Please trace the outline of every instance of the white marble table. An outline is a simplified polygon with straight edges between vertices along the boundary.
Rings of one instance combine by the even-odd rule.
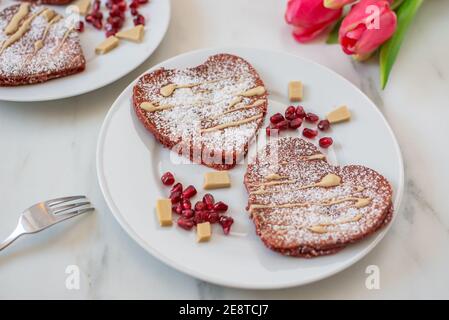
[[[131,74],[103,89],[78,97],[59,101],[38,103],[20,103],[0,102],[0,197],[2,206],[0,218],[0,239],[14,228],[20,210],[39,200],[63,195],[84,194],[89,196],[97,208],[95,213],[58,226],[37,235],[22,239],[0,255],[0,298],[65,298],[69,299],[90,298],[200,298],[204,299],[227,298],[346,298],[449,298],[449,199],[449,171],[447,167],[449,156],[449,66],[447,62],[449,30],[449,0],[427,0],[409,33],[401,51],[388,88],[383,92],[379,91],[377,64],[359,65],[340,53],[338,46],[327,46],[319,42],[305,46],[297,44],[291,37],[283,19],[285,0],[174,0],[171,25],[164,41],[152,57]],[[367,257],[348,269],[330,278],[307,286],[277,291],[247,291],[220,287],[199,281],[171,269],[148,254],[132,241],[116,222],[105,205],[96,180],[95,165],[96,140],[104,117],[113,101],[129,82],[152,65],[183,52],[205,47],[230,45],[258,47],[290,52],[316,61],[333,69],[361,88],[379,107],[389,121],[399,140],[406,163],[406,191],[403,208],[388,235]],[[68,265],[79,265],[81,272],[80,290],[67,290],[65,270]],[[373,264],[380,267],[380,290],[369,290],[365,288],[366,267]],[[375,143],[377,135],[374,131],[368,143]]]

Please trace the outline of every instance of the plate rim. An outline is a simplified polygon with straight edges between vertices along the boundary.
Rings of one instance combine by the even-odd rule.
[[[167,11],[167,15],[168,19],[164,23],[163,27],[163,32],[161,32],[159,38],[155,43],[153,50],[148,54],[146,58],[141,61],[135,62],[132,65],[129,70],[119,74],[115,77],[109,78],[103,83],[95,84],[88,88],[83,89],[73,93],[57,95],[46,97],[32,98],[32,95],[17,95],[17,97],[10,98],[5,98],[0,95],[0,101],[15,102],[37,102],[52,101],[69,98],[75,97],[89,93],[98,90],[107,86],[119,80],[127,75],[136,69],[146,61],[150,58],[160,45],[165,37],[169,27],[171,19],[171,12],[172,12],[170,0],[162,0],[162,4],[166,5]],[[59,79],[53,79],[49,81],[56,81]],[[15,3],[8,3],[9,6]],[[1,88],[9,88],[7,87],[0,87]]]
[[[405,173],[403,157],[396,135],[386,119],[375,103],[362,91],[354,84],[335,71],[314,61],[291,53],[278,50],[273,50],[239,46],[237,47],[229,46],[231,47],[215,47],[203,48],[182,53],[165,60],[153,66],[145,71],[130,83],[120,94],[113,103],[106,116],[101,127],[97,142],[96,155],[96,165],[97,177],[100,188],[106,203],[109,209],[119,224],[133,240],[154,257],[168,266],[182,273],[203,281],[227,287],[244,289],[261,290],[282,289],[302,286],[319,281],[332,276],[344,270],[358,262],[374,249],[385,236],[388,232],[401,211],[404,189]],[[102,149],[104,146],[104,141],[110,121],[113,115],[118,109],[118,101],[120,101],[138,80],[143,75],[185,56],[211,52],[228,52],[232,53],[240,50],[247,50],[287,55],[292,57],[314,65],[336,75],[340,80],[345,82],[362,95],[374,108],[383,121],[393,141],[395,150],[398,154],[399,168],[400,169],[399,176],[398,187],[396,191],[396,201],[394,201],[395,213],[391,222],[363,249],[352,258],[342,262],[340,266],[334,269],[315,276],[310,277],[306,280],[299,280],[283,284],[276,283],[259,285],[236,282],[232,280],[224,281],[220,278],[216,278],[212,275],[200,273],[195,270],[188,269],[172,259],[166,257],[157,250],[147,244],[131,227],[123,218],[115,204],[109,192],[103,176],[104,169],[102,164],[103,156]]]

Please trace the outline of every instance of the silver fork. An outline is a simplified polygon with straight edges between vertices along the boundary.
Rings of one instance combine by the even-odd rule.
[[[31,234],[39,232],[60,222],[94,210],[87,198],[84,196],[73,196],[69,197],[64,197],[50,200],[38,203],[25,210],[20,216],[18,224],[16,228],[10,236],[0,243],[0,251],[4,249],[21,236],[25,234]]]

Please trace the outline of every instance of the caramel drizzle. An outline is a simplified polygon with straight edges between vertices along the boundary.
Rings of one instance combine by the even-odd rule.
[[[220,130],[231,127],[239,126],[262,118],[263,116],[263,114],[259,114],[259,115],[254,116],[244,119],[228,123],[222,124],[212,127],[200,130],[200,133],[205,133]]]
[[[160,90],[160,94],[165,97],[169,97],[173,94],[175,90],[182,88],[191,88],[199,86],[206,84],[209,84],[221,81],[219,80],[212,80],[210,81],[202,82],[202,83],[182,84],[173,84],[173,83],[163,86]]]
[[[56,49],[57,50],[59,50],[63,45],[67,39],[70,34],[75,28],[73,26],[69,28],[68,28],[64,34],[64,35],[61,41]]]
[[[240,96],[238,96],[234,98],[230,103],[228,107],[228,108],[232,108],[233,107],[237,104],[241,102],[244,99]]]
[[[320,202],[311,202],[297,203],[275,204],[252,204],[249,209],[250,213],[251,212],[256,209],[277,208],[284,208],[303,207],[307,207],[312,205],[321,206],[329,206],[346,202],[354,202],[353,207],[357,208],[361,208],[366,206],[371,203],[371,198],[346,197],[347,198],[335,199],[331,199]]]
[[[325,227],[330,226],[337,226],[343,224],[360,221],[359,220],[364,216],[362,214],[358,214],[352,217],[331,222],[331,221],[327,222],[323,222],[315,225],[311,225],[307,226],[306,225],[294,226],[295,229],[306,229],[311,232],[313,233],[324,234],[328,232],[327,228]]]
[[[226,111],[221,114],[215,116],[210,118],[211,119],[217,119],[224,115],[237,111],[241,110],[250,109],[261,105],[267,101],[261,99],[260,100],[256,100],[253,104],[240,106],[240,107],[233,108]],[[233,106],[231,101],[231,105],[227,108],[231,108]]]
[[[62,17],[58,15],[54,15],[49,19],[51,19],[45,29],[41,39],[37,40],[35,43],[35,53],[42,48],[45,40],[52,25],[56,23],[62,19]]]
[[[7,48],[13,44],[17,41],[21,39],[21,38],[30,28],[31,24],[34,19],[35,18],[47,9],[42,9],[37,13],[33,14],[24,21],[20,26],[16,32],[12,34],[9,38],[5,40],[0,51],[0,55]]]
[[[298,190],[301,190],[314,187],[333,187],[337,186],[341,184],[341,178],[334,174],[326,174],[319,182],[304,186],[299,187]],[[281,181],[264,182],[259,184],[255,184],[251,186],[259,186],[259,189],[250,194],[260,194],[269,193],[269,191],[264,189],[266,186],[286,184],[292,184],[297,182],[299,180],[285,180]],[[276,191],[279,192],[281,191]]]
[[[321,154],[317,154],[309,156],[303,156],[299,158],[300,161],[304,161],[321,160],[325,160],[326,158],[326,156],[325,155],[320,153]],[[282,161],[278,163],[280,164],[283,165],[290,163],[287,161]]]
[[[323,234],[328,232],[326,226],[337,225],[349,223],[358,221],[363,217],[362,214],[357,214],[357,215],[351,218],[346,219],[334,222],[328,222],[322,223],[308,227],[307,228],[310,232],[316,233]]]
[[[276,180],[280,180],[285,178],[276,173],[270,173],[272,174],[268,174],[265,178],[269,181]]]
[[[239,94],[239,96],[248,97],[263,95],[266,92],[265,87],[261,86],[256,86],[258,87],[253,88]]]
[[[8,35],[14,34],[19,28],[21,20],[27,16],[29,12],[30,4],[28,3],[22,3],[19,8],[17,12],[12,18],[11,20],[8,24],[5,29],[5,34]]]
[[[153,104],[149,102],[143,102],[140,104],[140,108],[144,109],[145,111],[152,112],[160,111],[173,108],[173,106],[171,105],[162,105],[156,106]]]
[[[207,81],[202,83],[182,84],[173,84],[175,83],[168,84],[164,86],[160,89],[160,94],[165,97],[169,97],[173,94],[175,90],[182,88],[191,88],[199,86],[206,84],[209,84],[221,81],[222,80],[213,80],[211,81]],[[240,93],[236,96],[246,97],[249,97],[261,95],[265,93],[266,91],[264,87],[262,86],[257,86],[259,87],[252,88],[246,91]],[[235,104],[238,103],[237,101]]]

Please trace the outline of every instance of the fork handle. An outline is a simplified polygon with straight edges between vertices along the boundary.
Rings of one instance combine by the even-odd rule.
[[[0,243],[0,251],[1,251],[7,247],[13,242],[25,233],[25,231],[20,224],[16,227],[16,228],[4,241]]]

